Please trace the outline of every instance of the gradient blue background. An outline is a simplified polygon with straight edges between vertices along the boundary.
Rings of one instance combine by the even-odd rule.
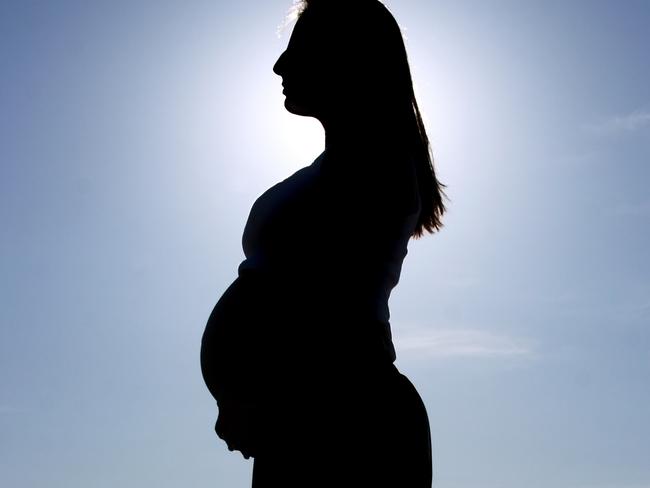
[[[0,274],[0,485],[13,488],[248,487],[253,463],[228,450],[212,431],[217,410],[201,379],[198,357],[201,333],[213,305],[232,280],[243,257],[239,239],[251,204],[262,191],[318,157],[324,143],[317,123],[285,113],[279,78],[270,69],[287,43],[291,27],[275,33],[290,5],[284,0],[58,2],[0,1]],[[402,26],[440,177],[449,186],[450,208],[442,233],[411,242],[402,277],[390,301],[399,367],[418,388],[428,408],[433,438],[434,486],[442,488],[650,488],[650,259],[650,61],[650,1],[540,1],[392,0],[388,4]]]

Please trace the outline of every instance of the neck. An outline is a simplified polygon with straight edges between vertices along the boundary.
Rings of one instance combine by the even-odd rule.
[[[376,145],[377,141],[376,135],[369,129],[368,125],[361,122],[351,121],[336,123],[329,123],[321,121],[325,131],[325,150],[329,152],[350,152],[367,151]]]

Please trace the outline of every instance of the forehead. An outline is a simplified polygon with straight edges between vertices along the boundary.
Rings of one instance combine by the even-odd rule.
[[[289,43],[291,47],[308,47],[311,49],[332,47],[338,37],[337,32],[340,31],[340,23],[334,15],[334,13],[322,8],[312,7],[304,11],[299,17],[295,23]]]
[[[315,56],[321,59],[327,59],[333,56],[342,61],[342,57],[348,56],[359,43],[357,37],[363,34],[356,27],[353,19],[333,9],[319,8],[314,7],[305,10],[296,21],[287,48],[294,53],[302,52],[311,57]]]
[[[304,12],[296,21],[289,42],[289,46],[296,47],[305,43],[312,43],[317,40],[316,31],[319,27],[319,19],[314,17],[310,12]]]

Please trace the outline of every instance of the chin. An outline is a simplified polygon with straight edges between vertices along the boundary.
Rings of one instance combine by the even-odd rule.
[[[301,116],[314,116],[313,111],[304,106],[300,104],[295,102],[288,98],[286,98],[284,104],[287,111],[293,114]]]

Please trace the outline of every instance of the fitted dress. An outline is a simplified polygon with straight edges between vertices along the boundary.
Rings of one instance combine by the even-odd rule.
[[[421,206],[412,172],[404,171],[391,172],[387,155],[341,154],[326,149],[313,163],[268,189],[253,203],[242,238],[245,259],[239,264],[237,276],[215,305],[202,337],[201,364],[205,382],[219,406],[231,400],[257,406],[254,427],[258,439],[253,472],[253,487],[365,486],[426,487],[431,485],[431,439],[426,409],[414,385],[395,367],[396,353],[392,340],[388,302],[391,291],[398,283],[409,240],[418,221]]]

